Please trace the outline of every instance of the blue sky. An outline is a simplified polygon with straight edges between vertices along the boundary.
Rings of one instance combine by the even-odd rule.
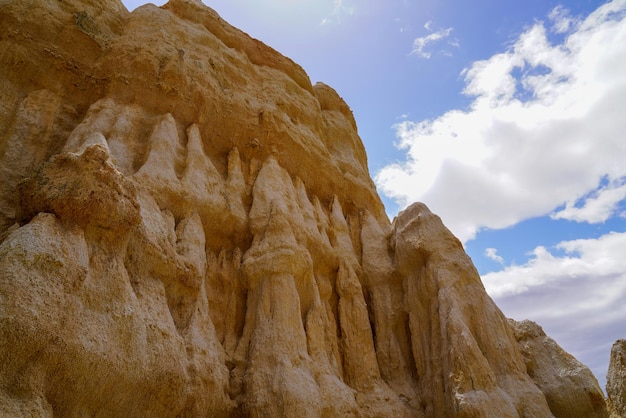
[[[509,318],[535,320],[561,345],[591,368],[603,387],[612,342],[626,336],[626,94],[626,1],[478,0],[471,2],[454,0],[204,0],[227,21],[301,64],[313,80],[332,85],[353,109],[368,154],[370,169],[391,218],[412,201],[424,201],[461,240],[482,276],[486,289]],[[141,1],[123,0],[129,10],[134,9]]]

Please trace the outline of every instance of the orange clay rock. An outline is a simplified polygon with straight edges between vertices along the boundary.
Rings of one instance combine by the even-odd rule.
[[[536,332],[522,332],[505,318],[485,292],[477,273],[458,241],[423,204],[411,205],[390,224],[368,173],[366,156],[350,109],[334,90],[323,84],[312,85],[302,67],[231,26],[199,1],[172,0],[161,8],[146,4],[130,14],[118,0],[13,0],[0,3],[0,379],[0,415],[4,416],[411,417],[540,417],[561,416],[604,416],[604,402],[593,375]]]

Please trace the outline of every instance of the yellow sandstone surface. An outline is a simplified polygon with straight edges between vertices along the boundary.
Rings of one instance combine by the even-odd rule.
[[[161,8],[146,4],[130,14],[118,0],[9,0],[0,2],[0,323],[0,416],[205,417],[607,417],[603,395],[592,374],[531,324],[509,322],[485,292],[477,272],[459,242],[423,204],[413,204],[390,223],[368,173],[366,155],[349,107],[330,86],[312,83],[299,65],[223,21],[217,13],[194,0],[172,0]]]

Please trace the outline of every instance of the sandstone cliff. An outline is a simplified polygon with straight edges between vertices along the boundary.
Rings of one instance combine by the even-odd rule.
[[[584,417],[608,415],[601,390],[591,373],[530,323],[509,323],[485,292],[478,275],[459,242],[423,204],[412,205],[390,224],[368,173],[366,156],[350,109],[331,87],[312,83],[300,66],[231,26],[197,0],[172,0],[160,9],[149,4],[129,13],[118,0],[17,0],[0,2],[0,411],[2,416],[226,416]]]

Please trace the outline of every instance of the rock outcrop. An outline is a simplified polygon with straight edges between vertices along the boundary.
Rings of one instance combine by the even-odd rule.
[[[390,224],[368,173],[366,156],[350,109],[331,87],[312,83],[299,65],[229,25],[198,0],[172,0],[161,8],[148,4],[129,13],[118,0],[15,0],[0,3],[0,294],[0,416],[240,416],[549,417],[606,416],[606,407],[595,377],[532,324],[509,322],[485,292],[479,277],[459,242],[423,204],[413,204]]]
[[[541,327],[535,323],[527,320],[520,322],[509,320],[514,330],[515,336],[526,365],[526,371],[543,393],[554,415],[562,417],[607,417],[607,409],[603,393],[598,390],[598,385],[589,369],[557,345],[555,341],[546,335]]]
[[[615,342],[612,348],[611,353],[609,367],[607,375],[607,383],[606,387],[608,398],[608,403],[611,418],[618,418],[626,416],[626,340],[621,339]]]

